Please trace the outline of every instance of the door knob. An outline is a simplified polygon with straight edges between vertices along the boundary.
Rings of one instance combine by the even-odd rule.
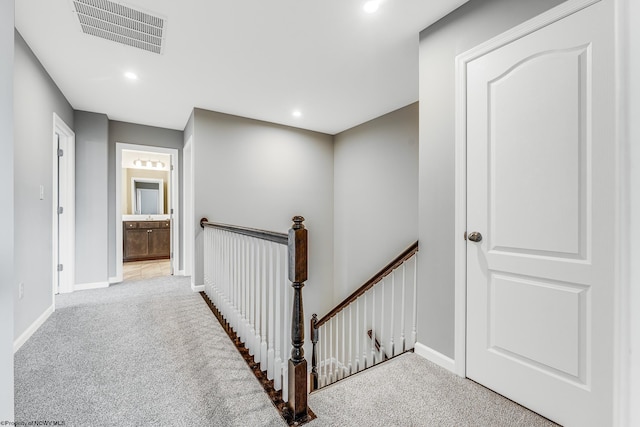
[[[475,242],[479,242],[482,240],[482,236],[480,232],[475,232],[475,231],[468,234],[468,240]]]

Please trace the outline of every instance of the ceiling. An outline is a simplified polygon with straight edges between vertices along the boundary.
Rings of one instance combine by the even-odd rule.
[[[121,3],[164,17],[167,23],[164,52],[159,55],[82,33],[71,0],[18,0],[16,4],[16,27],[71,104],[74,109],[108,114],[109,119],[183,130],[194,107],[247,117],[332,134],[338,133],[418,100],[418,35],[420,31],[462,4],[467,0],[382,0],[378,11],[372,14],[363,11],[364,0],[130,0]],[[128,80],[122,75],[128,71],[136,73],[139,80]],[[293,110],[301,111],[301,117],[293,117]]]

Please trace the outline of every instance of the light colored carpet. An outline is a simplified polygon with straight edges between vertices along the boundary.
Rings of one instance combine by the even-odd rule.
[[[200,296],[191,291],[188,278],[169,276],[58,296],[55,313],[15,355],[15,409],[17,421],[65,421],[65,426],[286,426],[262,388]],[[547,420],[470,381],[460,378],[412,353],[408,353],[312,394],[308,402],[318,418],[307,425],[311,427],[333,426],[553,426]]]
[[[188,278],[164,277],[138,282],[128,282],[105,289],[82,291],[57,297],[56,312],[15,355],[15,412],[17,421],[47,420],[64,421],[66,426],[144,426],[148,425],[177,426],[209,425],[216,426],[286,426],[260,385],[200,296],[191,291]]]
[[[319,419],[309,422],[308,427],[331,426],[376,426],[473,427],[521,426],[534,427],[549,427],[555,424],[493,392],[469,380],[461,378],[413,353],[407,353],[398,357],[320,390],[310,395],[309,404]]]

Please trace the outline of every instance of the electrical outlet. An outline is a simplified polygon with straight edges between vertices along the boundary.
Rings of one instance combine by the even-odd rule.
[[[19,283],[19,299],[22,299],[24,295],[24,283]]]

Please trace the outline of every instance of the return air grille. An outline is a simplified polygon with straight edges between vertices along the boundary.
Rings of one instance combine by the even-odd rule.
[[[158,54],[162,53],[166,23],[165,19],[107,0],[73,0],[73,5],[83,32],[87,34],[130,46]]]

